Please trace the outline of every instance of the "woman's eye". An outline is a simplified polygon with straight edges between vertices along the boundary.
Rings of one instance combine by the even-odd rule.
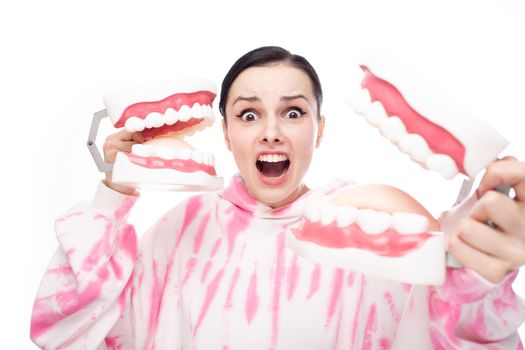
[[[291,109],[287,112],[285,117],[289,119],[297,119],[304,115],[306,113],[301,110],[296,108],[292,108],[294,109]]]
[[[246,122],[252,122],[258,120],[259,118],[254,112],[250,111],[245,111],[247,112],[243,112],[239,117],[242,118],[240,119]]]

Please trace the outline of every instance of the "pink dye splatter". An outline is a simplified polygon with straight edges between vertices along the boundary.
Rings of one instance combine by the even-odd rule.
[[[120,280],[122,277],[122,268],[120,264],[116,262],[114,255],[113,257],[112,255],[109,261],[110,265],[116,279]]]
[[[384,337],[379,339],[379,346],[380,346],[379,350],[388,350],[390,349],[392,344],[390,339]]]
[[[125,225],[122,229],[120,236],[120,241],[119,245],[132,261],[134,262],[137,256],[137,240],[135,230],[132,225]]]
[[[135,290],[133,288],[134,273],[133,271],[123,290],[119,296],[119,300],[118,301],[122,311],[123,310],[124,310],[126,306],[128,299],[128,294],[131,290],[132,296]]]
[[[46,270],[45,274],[51,274],[66,275],[70,275],[73,273],[72,269],[70,265],[65,265],[54,268],[50,268]]]
[[[219,286],[223,275],[224,269],[218,271],[215,277],[212,281],[208,286],[204,302],[201,308],[197,323],[193,333],[193,339],[195,336],[211,304]]]
[[[173,257],[175,252],[178,248],[183,237],[188,227],[197,216],[199,211],[202,206],[202,201],[201,196],[196,196],[190,198],[187,202],[185,209],[185,212],[181,227],[177,237],[174,249],[174,253],[172,255]]]
[[[257,311],[259,302],[259,298],[257,292],[257,278],[256,267],[255,267],[250,279],[249,285],[247,290],[246,307],[245,309],[246,313],[246,317],[248,324],[250,324]]]
[[[210,255],[210,258],[213,258],[215,255],[222,241],[222,239],[221,238],[217,238],[215,242]]]
[[[121,220],[129,211],[134,204],[136,200],[135,198],[125,198],[122,203],[120,207],[114,212],[114,216],[116,220]]]
[[[336,337],[334,342],[334,346],[333,349],[337,349],[338,341],[339,341],[340,329],[342,314],[343,313],[339,313],[338,322],[337,320]]]
[[[90,251],[85,258],[83,262],[82,269],[86,271],[91,271],[100,261],[102,257],[109,257],[112,252],[112,247],[109,241],[110,236],[110,232],[112,228],[112,223],[108,222],[105,227],[105,231],[100,239],[95,242]]]
[[[284,276],[285,270],[285,257],[284,253],[285,243],[285,234],[280,234],[277,239],[277,244],[275,264],[274,286],[274,290],[272,302],[272,331],[271,344],[270,349],[275,349],[277,342],[279,326],[279,320],[280,298],[282,282]]]
[[[119,334],[118,336],[114,336],[110,337],[109,336],[105,338],[105,344],[108,350],[118,350],[122,349],[122,344],[119,344],[118,340],[121,336]]]
[[[352,287],[355,281],[355,272],[351,271],[348,272],[347,283],[348,287]]]
[[[243,231],[249,224],[252,219],[248,214],[233,205],[226,213],[232,213],[231,217],[228,223],[226,231],[228,239],[228,258],[230,257],[233,251],[239,233]]]
[[[469,330],[469,331],[482,337],[486,339],[490,339],[490,337],[487,333],[487,328],[485,323],[484,314],[484,305],[482,304],[477,308],[475,317],[472,323],[467,326]]]
[[[385,301],[388,305],[391,312],[392,317],[396,324],[400,322],[401,316],[399,312],[395,303],[394,298],[391,292],[388,291],[384,293],[384,299]]]
[[[450,343],[449,342],[445,336],[438,327],[438,329],[431,327],[430,330],[430,336],[433,350],[448,350],[456,348]]]
[[[233,177],[232,180],[231,185],[229,186],[222,192],[222,196],[227,199],[234,203],[241,204],[241,207],[252,207],[257,205],[258,203],[247,191],[243,182],[242,178],[238,177]]]
[[[461,304],[451,303],[442,300],[437,297],[435,292],[431,292],[430,296],[429,311],[429,316],[433,321],[444,325],[447,336],[450,341],[456,345],[461,344],[455,335],[455,328],[460,317]]]
[[[231,280],[225,303],[224,308],[227,309],[231,308],[233,305],[232,298],[234,291],[235,287],[237,286],[237,282],[240,274],[240,269],[236,268],[234,272],[233,278]]]
[[[369,311],[366,323],[363,344],[363,350],[370,350],[372,349],[373,341],[372,339],[373,335],[377,329],[377,316],[376,305],[372,304],[369,310]]]
[[[197,261],[195,257],[190,257],[192,258],[189,258],[186,264],[186,272],[181,282],[181,287],[182,287],[186,284],[188,280],[191,276],[195,270],[197,263]]]
[[[308,291],[307,299],[309,299],[316,293],[319,288],[319,284],[321,273],[320,266],[319,264],[315,264],[314,268],[311,275],[310,286],[309,293]]]
[[[158,278],[157,263],[154,259],[152,262],[152,269],[153,273],[152,276],[153,280],[153,284],[151,288],[150,297],[150,305],[148,325],[148,334],[147,338],[151,339],[157,322],[162,291]]]
[[[82,211],[77,211],[79,212],[74,212],[66,215],[57,219],[55,222],[55,223],[59,223],[67,220],[72,217],[76,216],[80,216],[84,214]]]
[[[102,286],[105,280],[96,280],[89,283],[80,294],[77,290],[58,292],[53,295],[36,299],[33,308],[33,312],[30,331],[32,339],[36,339],[48,329],[56,323],[83,308],[91,302],[99,297]],[[58,305],[59,310],[56,310],[55,305]]]
[[[356,302],[355,314],[352,328],[351,339],[352,346],[356,345],[355,344],[356,338],[356,334],[358,323],[359,316],[363,302],[363,296],[366,283],[366,281],[363,274],[362,276],[361,274],[361,281],[360,286],[359,295]]]
[[[209,212],[207,215],[205,215],[201,223],[200,223],[197,231],[194,238],[193,252],[194,254],[198,254],[202,245],[203,235],[207,228],[210,216]]]
[[[293,296],[294,292],[296,288],[299,277],[300,272],[300,268],[297,263],[297,255],[294,254],[288,273],[288,284],[287,299],[290,300]]]
[[[204,266],[200,281],[202,283],[204,283],[211,267],[212,265],[212,263],[209,259],[205,264],[205,266]]]
[[[332,292],[329,299],[326,318],[325,325],[325,329],[330,325],[331,321],[336,309],[336,307],[340,298],[344,275],[344,271],[342,269],[336,268],[334,272],[332,283]]]
[[[519,312],[520,307],[516,295],[512,289],[512,283],[516,276],[510,276],[510,279],[508,276],[502,287],[502,295],[499,297],[493,299],[493,305],[495,309],[499,319],[503,321],[506,325],[508,323],[506,319],[502,319],[502,315],[509,309],[514,311]]]

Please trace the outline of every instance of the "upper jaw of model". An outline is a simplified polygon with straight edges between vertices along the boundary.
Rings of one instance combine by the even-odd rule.
[[[223,184],[215,178],[214,158],[212,153],[200,152],[184,141],[183,138],[212,125],[214,121],[212,106],[216,93],[215,84],[211,81],[198,78],[180,78],[176,80],[149,84],[117,90],[104,96],[106,111],[115,127],[123,127],[129,132],[140,132],[144,139],[144,143],[133,145],[130,153],[118,152],[113,171],[113,181],[133,185],[148,183],[162,186],[181,185],[188,185],[186,189],[216,189]]]
[[[140,86],[121,89],[108,94],[104,98],[107,112],[115,127],[125,127],[127,131],[132,132],[138,131],[142,133],[146,140],[159,136],[175,133],[180,137],[190,135],[197,130],[211,125],[214,120],[212,108],[212,102],[216,95],[216,89],[214,83],[207,80],[195,78],[184,78],[178,80],[159,83],[145,84]]]
[[[373,53],[362,58],[360,65],[365,74],[360,87],[349,100],[357,114],[365,116],[367,122],[375,127],[404,153],[408,154],[412,160],[426,168],[438,171],[445,179],[450,179],[460,172],[472,178],[481,170],[497,158],[498,154],[508,145],[507,141],[494,129],[463,106],[406,68],[394,59],[383,54]]]

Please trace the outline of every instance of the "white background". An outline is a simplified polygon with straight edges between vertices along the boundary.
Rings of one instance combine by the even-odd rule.
[[[316,155],[306,182],[313,186],[323,184],[337,177],[349,177],[366,182],[387,182],[408,191],[436,215],[454,201],[461,179],[446,181],[412,163],[351,111],[344,101],[359,82],[360,72],[356,64],[362,54],[370,48],[379,48],[396,55],[498,129],[512,143],[506,152],[525,159],[524,111],[525,52],[525,3],[521,1],[346,1],[345,5],[322,1],[311,2],[257,1],[232,2],[226,1],[149,2],[95,0],[82,2],[49,0],[4,2],[0,5],[0,98],[2,130],[0,139],[2,199],[0,255],[1,296],[0,301],[0,340],[2,348],[32,349],[28,334],[31,307],[40,279],[56,246],[53,229],[54,219],[77,201],[92,196],[100,177],[85,144],[93,113],[104,108],[101,95],[121,86],[183,75],[199,75],[215,80],[218,85],[233,62],[247,51],[262,45],[280,45],[308,58],[317,69],[324,86],[325,98],[324,111],[327,121],[324,143]],[[142,232],[166,209],[188,194],[178,193],[145,193],[130,218]],[[219,172],[227,181],[235,171],[234,162],[223,144],[219,123],[189,141],[200,149],[215,151]],[[113,130],[107,119],[98,138],[102,140]],[[524,276],[515,281],[515,290],[525,296]]]

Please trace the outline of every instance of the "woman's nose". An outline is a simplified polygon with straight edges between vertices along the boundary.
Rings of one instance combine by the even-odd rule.
[[[261,134],[261,142],[271,144],[277,143],[281,143],[283,139],[280,130],[279,124],[277,118],[272,117],[265,118],[264,126],[263,130]]]

